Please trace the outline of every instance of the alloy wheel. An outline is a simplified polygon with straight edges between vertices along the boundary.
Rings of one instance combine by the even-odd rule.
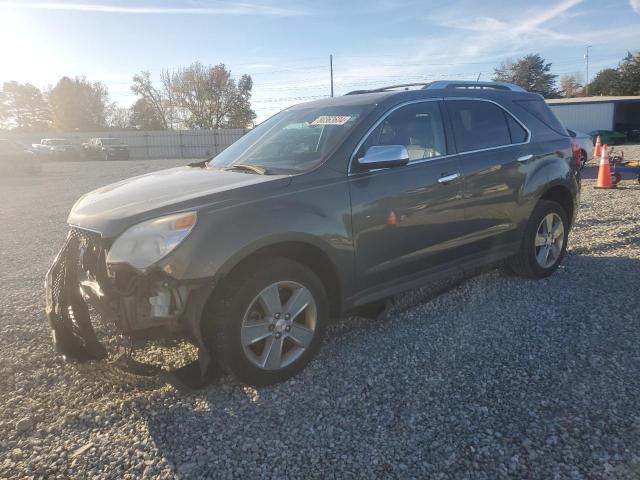
[[[542,220],[538,227],[535,238],[535,250],[536,260],[539,266],[546,269],[551,267],[559,260],[564,244],[564,225],[560,216],[556,213],[548,213]]]
[[[272,284],[261,291],[252,301],[243,318],[241,328],[241,339],[243,350],[248,360],[257,367],[267,370],[278,370],[286,367],[296,361],[311,344],[315,332],[317,320],[317,305],[309,289],[295,281],[281,281]]]

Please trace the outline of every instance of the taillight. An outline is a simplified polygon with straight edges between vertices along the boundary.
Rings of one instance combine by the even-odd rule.
[[[576,168],[580,169],[582,165],[581,164],[581,150],[579,146],[575,143],[572,142],[572,150],[573,158],[575,162],[576,166]]]

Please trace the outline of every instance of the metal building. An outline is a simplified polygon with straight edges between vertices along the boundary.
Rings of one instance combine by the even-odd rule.
[[[597,130],[613,130],[625,133],[630,130],[640,129],[640,96],[601,96],[597,97],[567,98],[546,100],[551,109],[561,122],[568,128],[587,133]]]

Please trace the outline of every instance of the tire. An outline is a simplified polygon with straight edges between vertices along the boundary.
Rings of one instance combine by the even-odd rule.
[[[611,175],[612,179],[612,183],[614,186],[618,184],[622,179],[622,175],[618,172],[615,172]]]
[[[581,168],[579,169],[584,169],[588,161],[588,157],[587,153],[583,148],[580,152],[580,162]]]
[[[569,229],[569,223],[567,213],[561,205],[554,201],[540,200],[534,209],[525,228],[521,246],[519,253],[510,259],[508,265],[513,272],[524,277],[536,279],[544,278],[554,273],[562,261],[566,252]],[[539,246],[535,242],[540,242],[544,237],[544,230],[539,237],[539,229],[545,228],[541,222],[549,217],[553,218],[554,232],[557,219],[562,222],[562,233],[555,240],[549,237],[548,241],[554,243],[549,245],[550,252],[546,262],[541,263],[539,259],[545,255],[546,243]],[[560,237],[563,243],[559,246]]]
[[[239,381],[256,386],[261,386],[284,381],[301,371],[319,350],[328,321],[329,312],[327,295],[322,281],[306,266],[285,258],[274,258],[242,267],[225,280],[225,284],[211,298],[202,320],[202,329],[205,342],[220,367]],[[294,307],[291,319],[287,313],[287,302],[295,296],[307,300],[307,306],[296,316]],[[267,308],[264,298],[269,298],[273,308]],[[280,298],[273,302],[275,294]],[[261,339],[248,344],[257,337]],[[298,308],[305,302],[299,301]],[[277,312],[281,304],[282,310]]]

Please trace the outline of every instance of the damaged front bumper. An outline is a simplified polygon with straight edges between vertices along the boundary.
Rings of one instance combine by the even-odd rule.
[[[162,338],[186,338],[199,347],[201,368],[203,372],[208,368],[209,358],[200,334],[200,316],[212,289],[209,281],[181,282],[160,270],[143,274],[126,265],[108,266],[105,260],[109,245],[98,233],[78,228],[72,227],[62,248],[46,276],[46,313],[51,327],[56,350],[67,358],[79,361],[102,360],[108,357],[107,349],[98,339],[91,320],[90,307],[98,314],[106,330],[129,338],[144,340]]]

